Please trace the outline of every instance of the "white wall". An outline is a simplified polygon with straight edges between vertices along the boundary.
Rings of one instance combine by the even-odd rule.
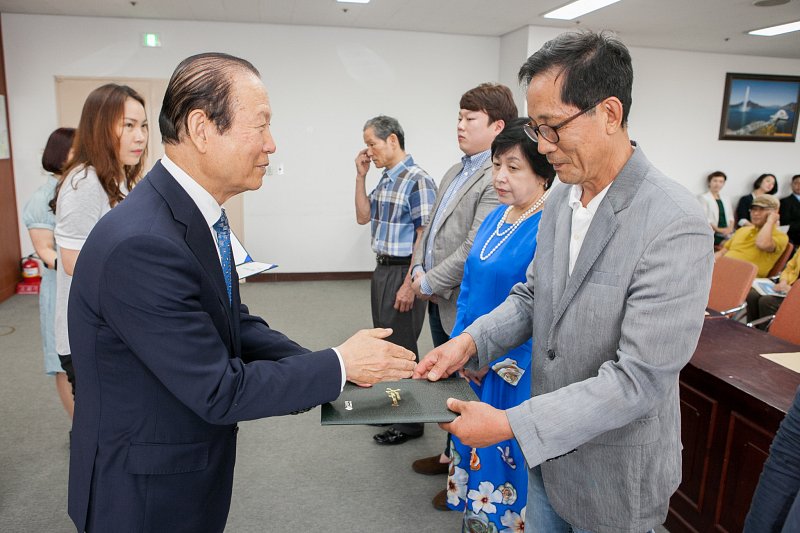
[[[800,75],[800,60],[702,53],[694,53],[642,48],[631,48],[634,68],[634,87],[630,121],[630,136],[638,141],[656,166],[694,192],[705,192],[706,175],[715,170],[723,170],[729,177],[724,191],[735,204],[740,196],[750,192],[754,179],[764,172],[775,173],[779,184],[778,196],[783,197],[791,191],[789,183],[791,176],[800,173],[800,142],[722,141],[718,139],[726,72],[766,74]]]
[[[293,26],[19,15],[2,14],[2,20],[18,209],[44,179],[40,166],[41,151],[50,132],[57,126],[53,76],[110,76],[168,78],[179,61],[190,54],[211,50],[231,53],[249,59],[260,70],[269,91],[274,114],[272,124],[279,151],[271,158],[274,167],[284,164],[285,176],[267,176],[260,191],[245,193],[245,244],[255,259],[278,263],[282,272],[352,271],[371,270],[374,266],[368,227],[356,225],[353,205],[354,157],[363,146],[361,129],[365,120],[380,113],[397,117],[406,131],[406,148],[438,182],[447,168],[460,158],[455,132],[459,96],[467,89],[498,78],[499,39],[441,34]],[[159,32],[164,47],[150,50],[139,46],[141,32]],[[20,223],[24,253],[31,249],[24,226]],[[379,175],[374,169],[368,178],[368,188],[376,183]]]
[[[261,190],[245,194],[245,244],[257,259],[281,264],[280,272],[303,272],[369,270],[373,266],[368,227],[355,225],[352,201],[354,175],[353,158],[361,146],[361,127],[366,119],[381,112],[397,117],[406,130],[407,148],[438,182],[445,170],[460,157],[454,133],[458,98],[466,90],[482,82],[501,80],[517,93],[516,72],[526,57],[559,32],[552,28],[528,27],[498,38],[335,28],[149,20],[85,18],[2,14],[2,21],[18,209],[43,180],[39,162],[45,140],[56,124],[54,76],[109,76],[168,78],[178,61],[191,54],[215,49],[250,59],[261,71],[274,107],[273,129],[279,146],[272,165],[284,164],[285,176],[267,176]],[[632,48],[635,75],[630,130],[654,164],[697,194],[704,189],[704,175],[721,168],[730,176],[725,192],[733,198],[748,192],[753,179],[765,170],[778,175],[781,196],[789,192],[788,177],[800,172],[800,144],[717,140],[726,71],[800,75],[800,60]],[[141,32],[160,32],[163,48],[149,50],[138,45]],[[32,250],[20,221],[23,252]],[[367,186],[377,183],[377,172],[372,171]]]
[[[511,88],[521,116],[527,115],[526,94],[525,88],[518,83],[518,75],[520,68],[526,59],[541,47],[544,43],[560,34],[562,30],[555,28],[547,28],[531,26],[526,26],[502,36],[500,40],[499,73],[499,81]]]
[[[517,77],[519,69],[523,61],[528,55],[528,28],[524,27],[502,36],[500,40],[499,67],[499,82],[508,86],[512,91],[520,116],[526,115],[525,92],[524,88],[519,83]]]

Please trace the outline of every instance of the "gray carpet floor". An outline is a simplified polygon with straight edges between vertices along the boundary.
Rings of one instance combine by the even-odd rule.
[[[445,476],[423,476],[412,472],[411,461],[441,452],[445,435],[436,425],[428,425],[424,436],[399,446],[376,446],[371,436],[381,429],[366,426],[320,427],[318,408],[303,414],[241,423],[233,497],[227,530],[231,532],[432,532],[455,533],[460,531],[461,514],[434,510],[429,501],[445,485]],[[62,532],[75,531],[66,514],[69,422],[56,395],[54,379],[43,374],[37,298],[33,296],[15,296],[0,305],[0,410],[3,419],[0,434],[0,532]],[[316,349],[338,345],[357,329],[371,327],[368,281],[269,283],[243,284],[241,297],[253,312],[306,347]],[[427,323],[419,340],[422,355],[433,348]]]
[[[422,476],[411,471],[411,461],[440,452],[444,445],[444,433],[434,425],[427,425],[424,437],[394,447],[376,446],[371,436],[382,429],[366,426],[320,427],[318,408],[303,414],[241,423],[233,497],[227,532],[316,532],[339,531],[370,532],[455,532],[460,530],[460,514],[433,510],[429,499],[445,486],[445,476]],[[36,296],[15,296],[0,305],[0,410],[3,419],[0,434],[0,532],[74,532],[66,513],[69,422],[56,395],[54,379],[43,374],[37,300]],[[273,283],[243,284],[242,297],[253,312],[306,347],[318,349],[340,344],[356,329],[371,327],[368,281],[341,281],[335,282]],[[420,339],[420,349],[424,355],[432,346],[427,324]]]

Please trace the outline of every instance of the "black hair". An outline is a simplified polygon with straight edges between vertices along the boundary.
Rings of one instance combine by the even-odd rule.
[[[772,195],[777,194],[778,190],[778,184],[777,179],[775,175],[770,173],[764,173],[759,176],[753,183],[753,190],[758,189],[762,184],[765,178],[769,177],[773,177],[774,185],[772,189],[765,193]]]
[[[523,126],[529,122],[528,118],[520,117],[507,122],[504,128],[495,138],[491,146],[491,152],[492,158],[501,155],[518,146],[534,173],[545,180],[545,190],[550,188],[554,180],[556,173],[553,167],[547,160],[546,156],[538,152],[536,144],[524,133]]]
[[[614,96],[619,99],[623,106],[622,127],[626,127],[632,101],[633,70],[630,54],[626,46],[610,32],[602,32],[598,33],[586,31],[563,33],[546,43],[524,63],[519,72],[519,81],[527,86],[536,75],[555,69],[558,76],[563,76],[561,99],[564,103],[583,109],[597,104],[606,98]]]
[[[722,177],[724,181],[727,181],[727,177],[725,173],[723,172],[718,170],[711,173],[707,176],[707,183],[710,184],[711,180],[716,177]]]

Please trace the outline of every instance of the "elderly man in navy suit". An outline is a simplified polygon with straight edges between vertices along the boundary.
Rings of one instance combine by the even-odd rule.
[[[76,266],[69,307],[69,327],[78,382],[70,461],[69,513],[80,532],[129,531],[216,532],[224,529],[230,505],[238,421],[293,413],[337,398],[346,379],[359,384],[410,377],[415,365],[414,353],[384,341],[391,329],[362,330],[336,348],[311,353],[249,313],[241,303],[231,254],[229,230],[222,203],[238,193],[259,188],[275,144],[270,132],[271,105],[257,70],[249,62],[223,54],[202,54],[185,59],[175,70],[167,89],[159,120],[166,154],[129,196],[96,226],[86,242]]]

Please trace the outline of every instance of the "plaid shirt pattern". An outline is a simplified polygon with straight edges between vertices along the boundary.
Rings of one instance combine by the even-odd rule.
[[[391,169],[384,172],[376,187],[370,194],[372,241],[372,249],[377,254],[402,257],[411,256],[413,249],[416,229],[429,223],[436,197],[436,184],[425,171],[415,164],[412,157],[408,155],[404,160]]]

